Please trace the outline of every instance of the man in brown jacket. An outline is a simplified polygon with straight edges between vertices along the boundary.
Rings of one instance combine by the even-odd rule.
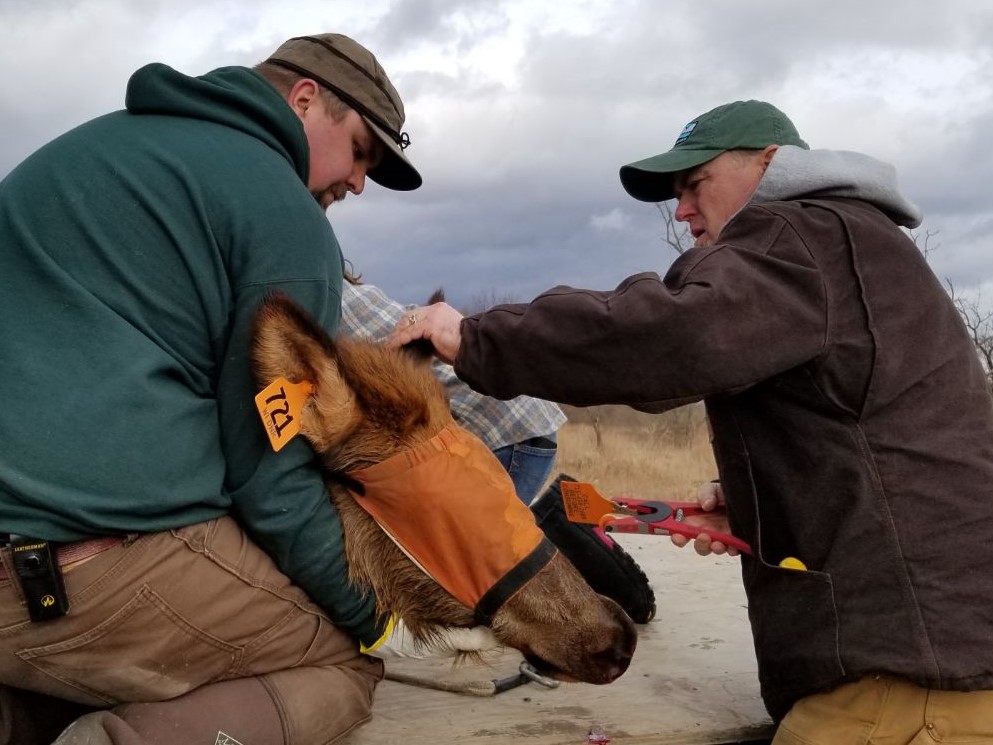
[[[656,412],[703,399],[710,419],[728,526],[753,548],[741,561],[763,697],[779,728],[775,742],[783,743],[914,742],[917,736],[975,742],[993,739],[993,539],[993,408],[984,372],[953,304],[902,227],[920,225],[919,210],[898,194],[892,167],[858,153],[810,150],[787,117],[768,103],[749,101],[723,105],[686,124],[670,151],[623,167],[620,181],[632,197],[653,203],[677,197],[676,219],[687,222],[697,244],[675,262],[664,278],[649,272],[630,277],[611,293],[555,287],[528,304],[502,305],[466,319],[444,304],[418,309],[393,341],[427,338],[472,388],[500,398],[526,394],[575,405],[624,404]],[[697,551],[725,550],[702,539]]]

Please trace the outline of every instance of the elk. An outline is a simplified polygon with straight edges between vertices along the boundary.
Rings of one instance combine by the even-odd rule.
[[[440,627],[471,627],[481,622],[478,612],[444,588],[405,553],[358,502],[354,475],[434,438],[453,422],[447,401],[429,366],[429,355],[422,350],[397,350],[366,342],[331,337],[291,300],[279,294],[268,298],[257,313],[253,346],[253,362],[258,382],[263,386],[281,377],[296,384],[307,380],[313,385],[299,415],[300,434],[310,443],[324,472],[329,496],[343,523],[350,580],[376,596],[379,612],[398,614],[415,638],[426,640]],[[637,641],[633,623],[614,601],[594,593],[572,564],[553,547],[541,568],[482,619],[503,645],[515,648],[541,673],[561,680],[605,684],[613,681],[627,669]],[[480,507],[468,489],[431,505],[431,515],[454,524]],[[404,494],[402,509],[410,515],[419,509],[419,495],[414,487]],[[457,559],[463,566],[471,566],[477,558],[471,543]],[[532,514],[520,504],[533,526]]]

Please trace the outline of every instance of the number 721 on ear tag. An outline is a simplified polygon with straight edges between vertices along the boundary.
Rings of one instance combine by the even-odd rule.
[[[274,451],[279,451],[300,432],[302,409],[308,398],[316,390],[314,385],[307,381],[292,383],[281,377],[275,380],[255,396],[255,402],[263,424]]]

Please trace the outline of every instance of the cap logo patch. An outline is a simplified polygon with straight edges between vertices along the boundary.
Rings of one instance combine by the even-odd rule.
[[[676,139],[676,144],[685,141],[692,133],[697,125],[697,121],[693,121],[685,125],[684,127]]]

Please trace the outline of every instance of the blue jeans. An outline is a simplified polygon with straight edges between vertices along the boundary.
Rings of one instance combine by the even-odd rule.
[[[511,445],[504,446],[493,451],[496,456],[511,477],[518,497],[528,505],[537,495],[549,476],[553,467],[557,450],[555,433],[544,437],[536,437]]]

